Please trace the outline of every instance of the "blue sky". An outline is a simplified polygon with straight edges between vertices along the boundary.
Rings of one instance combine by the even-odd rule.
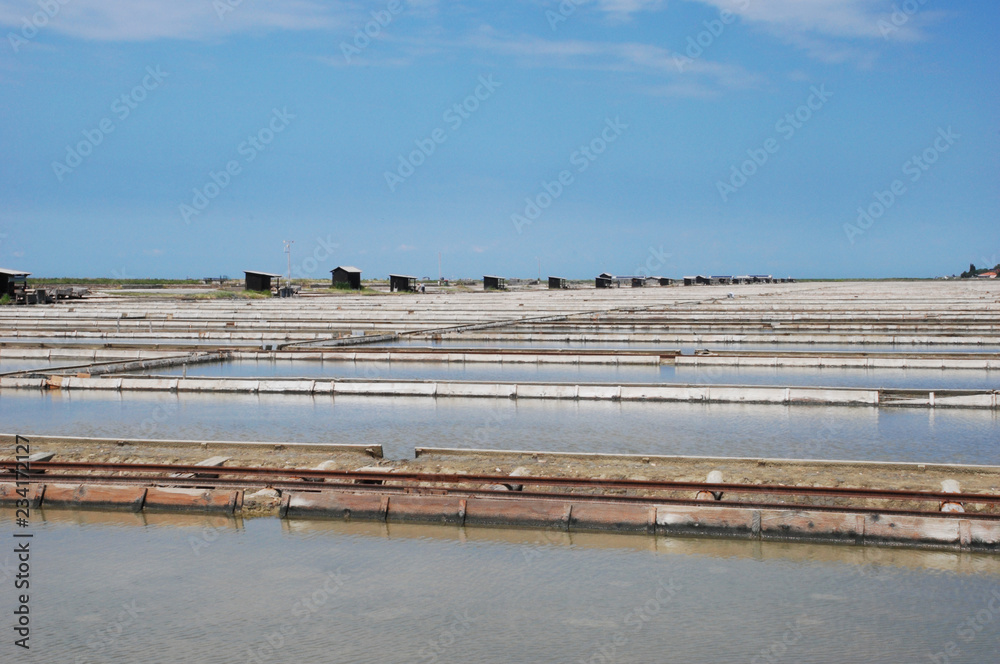
[[[538,272],[583,279],[605,270],[620,274],[767,273],[805,277],[937,276],[1000,260],[1000,106],[997,39],[1000,8],[992,3],[859,0],[618,0],[463,2],[386,0],[352,3],[246,0],[2,0],[0,12],[0,265],[28,270],[39,276],[198,277],[258,269],[286,271],[282,240],[291,240],[295,275],[321,278],[338,264],[356,264],[371,278],[394,272],[437,277],[439,252],[445,276],[534,276]]]

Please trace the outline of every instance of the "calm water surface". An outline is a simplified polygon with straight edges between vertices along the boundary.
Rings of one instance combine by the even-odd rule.
[[[1000,591],[997,557],[983,555],[747,542],[324,522],[260,520],[47,511],[34,515],[31,581],[32,649],[16,653],[9,633],[0,646],[0,660],[24,662],[197,663],[295,662],[299,663],[526,662],[649,662],[718,663],[741,662],[926,662],[953,642],[959,651],[951,663],[993,663],[1000,648],[1000,615],[988,607]],[[11,616],[13,592],[0,595],[0,610]],[[2,512],[0,527],[5,534],[13,527],[9,512]]]
[[[150,369],[147,374],[225,377],[284,377],[449,380],[494,381],[662,383],[804,386],[935,389],[1000,389],[1000,371],[921,369],[895,370],[716,367],[696,367],[668,365],[649,366],[459,363],[318,361],[298,360],[232,360],[224,362],[178,367]]]
[[[19,433],[170,438],[382,444],[387,458],[411,458],[415,446],[544,450],[548,451],[869,460],[1000,464],[1000,414],[987,410],[947,410],[727,404],[553,401],[440,398],[168,393],[6,390],[0,393],[0,431]]]
[[[43,369],[53,365],[53,362],[46,360],[24,359],[14,359],[0,358],[0,374],[9,372],[13,372],[34,369]],[[69,364],[69,362],[65,362],[62,364]]]

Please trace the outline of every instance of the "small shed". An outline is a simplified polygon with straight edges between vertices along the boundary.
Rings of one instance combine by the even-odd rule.
[[[695,277],[695,283],[699,285],[710,285],[712,282],[711,278],[703,275],[699,275]]]
[[[715,284],[726,285],[732,284],[733,278],[730,274],[725,276],[710,276],[711,283]]]
[[[644,277],[630,277],[631,287],[635,288],[644,287],[646,281]]]
[[[674,284],[674,278],[658,277],[655,279],[657,279],[659,286],[670,286]]]
[[[771,275],[750,275],[752,283],[772,283],[773,280]]]
[[[694,286],[697,282],[697,276],[686,276],[682,278],[684,286]]]
[[[416,292],[417,288],[417,280],[415,276],[390,274],[390,292]]]
[[[751,283],[751,277],[747,275],[743,275],[739,276],[733,276],[733,284],[747,284]]]
[[[335,288],[342,284],[346,284],[348,288],[355,290],[361,290],[361,270],[352,266],[339,266],[330,271],[332,275],[331,286]]]
[[[484,290],[507,290],[507,286],[506,279],[502,277],[490,275],[484,275],[483,280]]]
[[[12,298],[15,298],[15,290],[24,290],[26,287],[26,279],[31,273],[18,270],[0,268],[0,295],[6,294]]]
[[[568,283],[567,279],[558,277],[548,276],[548,289],[568,289]]]
[[[272,279],[280,279],[281,275],[279,274],[257,271],[245,271],[245,290],[252,291],[270,291],[272,287],[271,283]]]
[[[611,278],[602,275],[595,278],[595,287],[599,289],[606,288],[614,288],[614,280]]]

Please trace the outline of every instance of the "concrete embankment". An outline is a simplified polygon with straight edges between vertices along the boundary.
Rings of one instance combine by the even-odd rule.
[[[100,451],[132,448],[144,450],[171,449],[190,454],[199,451],[232,451],[239,450],[258,454],[278,450],[286,451],[292,454],[322,453],[329,454],[357,454],[382,459],[384,450],[380,444],[352,444],[258,441],[199,440],[191,439],[162,439],[123,437],[110,438],[89,436],[22,434],[21,438],[27,438],[36,449],[40,448],[58,452],[65,448],[97,446]],[[16,435],[11,433],[0,433],[0,443],[5,444],[7,449],[14,449]]]
[[[715,351],[686,355],[677,355],[671,360],[678,366],[710,367],[715,366],[738,367],[819,368],[882,370],[926,369],[1000,370],[1000,355],[991,353],[943,354],[851,353],[790,353],[756,354],[736,352]]]
[[[412,338],[442,340],[458,340],[470,342],[545,343],[661,343],[693,345],[747,344],[858,345],[870,344],[887,345],[965,345],[1000,347],[1000,335],[973,334],[969,335],[949,334],[936,335],[916,333],[904,334],[882,333],[798,333],[794,332],[782,333],[767,332],[751,333],[679,333],[667,332],[645,333],[581,333],[557,332],[549,333],[501,331],[492,333],[467,333],[438,335],[414,334]]]
[[[283,503],[282,515],[291,518],[331,518],[451,524],[455,525],[544,528],[549,530],[630,532],[664,536],[710,536],[768,540],[815,541],[869,545],[887,544],[935,548],[964,548],[996,552],[1000,546],[1000,521],[931,516],[900,516],[800,509],[761,509],[725,506],[633,504],[565,499],[506,498],[413,495],[409,496],[331,492],[314,494],[290,494]]]
[[[537,498],[509,496],[405,494],[357,491],[286,492],[280,499],[279,517],[294,519],[309,518],[527,528],[542,528],[552,531],[604,531],[674,537],[710,536],[760,540],[813,541],[862,545],[889,545],[928,548],[979,550],[993,552],[1000,550],[1000,520],[975,518],[965,515],[901,515],[803,508],[773,509],[703,504],[677,505],[640,504],[578,498]],[[0,483],[0,507],[12,508],[24,499],[32,509],[96,509],[101,510],[203,512],[233,515],[241,513],[245,498],[244,490],[51,483],[30,485],[26,498],[19,495],[15,483]]]
[[[795,405],[890,406],[997,409],[999,392],[987,390],[926,390],[724,385],[559,383],[344,379],[340,380],[318,380],[297,378],[245,379],[224,379],[204,377],[131,376],[52,376],[46,377],[0,376],[0,389],[41,389],[276,394],[323,394],[334,395],[527,399],[780,404]]]
[[[625,366],[658,366],[666,358],[673,356],[676,351],[666,351],[658,353],[610,352],[598,353],[581,353],[561,351],[539,351],[463,350],[446,351],[396,350],[372,350],[363,351],[349,351],[316,353],[289,351],[273,353],[261,352],[257,353],[245,352],[234,353],[234,359],[253,360],[303,360],[343,362],[410,362],[433,363],[484,364],[565,364]]]
[[[1000,466],[780,459],[601,454],[442,448],[416,448],[415,459],[370,461],[378,446],[259,442],[129,439],[28,435],[33,449],[44,449],[65,461],[98,457],[101,464],[111,455],[132,457],[128,464],[164,463],[163,455],[187,458],[187,468],[207,453],[225,452],[235,457],[212,457],[203,476],[174,476],[165,487],[119,476],[87,484],[47,472],[19,495],[12,475],[0,483],[0,508],[14,508],[24,499],[32,509],[202,513],[225,515],[275,515],[292,520],[341,520],[543,529],[551,533],[607,532],[671,538],[693,536],[785,541],[804,541],[1000,552],[1000,519],[979,501],[965,504],[966,512],[937,512],[940,487],[953,482],[958,496],[995,495]],[[722,482],[720,473],[739,482],[726,486],[725,504],[686,490],[669,490],[661,495],[578,492],[536,493],[552,478],[599,478],[613,487],[617,479],[689,483]],[[747,494],[747,505],[731,498],[753,488],[835,487],[849,493],[867,488],[908,492],[932,492],[931,501],[875,503],[858,498],[845,503],[823,498],[818,504],[774,505],[785,500],[781,495]],[[283,486],[280,480],[238,470],[246,478],[220,488],[212,472],[230,458],[235,468],[316,468],[325,471],[349,470],[361,474],[356,487],[327,484],[315,477],[307,489]],[[471,477],[472,482],[457,490],[408,478],[439,477]],[[476,483],[474,476],[498,472],[517,484]],[[0,442],[13,443],[13,435],[0,433]],[[918,508],[929,513],[899,513]]]
[[[226,352],[229,359],[244,361],[437,363],[474,364],[568,364],[618,366],[672,364],[679,366],[697,366],[864,369],[868,370],[931,369],[1000,370],[1000,353],[911,353],[775,351],[752,351],[702,350],[683,355],[679,349],[661,349],[650,351],[609,350],[601,351],[583,351],[576,349],[453,348],[417,347],[413,348],[330,350],[234,350]],[[74,360],[82,367],[97,363],[166,361],[179,357],[177,351],[114,349],[53,348],[44,349],[8,347],[0,349],[0,359],[49,361]],[[370,338],[357,337],[340,340],[341,345],[373,342]]]

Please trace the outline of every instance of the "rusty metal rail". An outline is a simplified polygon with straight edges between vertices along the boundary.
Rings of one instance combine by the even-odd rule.
[[[806,509],[819,512],[840,513],[847,512],[863,514],[902,516],[932,516],[956,520],[995,521],[1000,517],[997,513],[965,513],[858,506],[838,506],[794,503],[751,501],[714,501],[656,496],[633,496],[609,494],[590,494],[563,492],[500,491],[467,487],[424,487],[400,485],[363,485],[344,483],[323,483],[306,480],[275,480],[228,478],[192,478],[182,479],[171,476],[160,476],[40,475],[30,481],[38,483],[71,483],[143,486],[147,485],[222,489],[227,488],[272,488],[301,492],[341,491],[354,493],[377,494],[485,497],[509,500],[532,499],[564,501],[570,498],[575,502],[712,507],[734,507],[754,509]],[[379,475],[378,479],[384,480],[386,475]]]
[[[1000,513],[943,513],[936,510],[914,510],[799,503],[782,503],[721,500],[707,501],[662,496],[615,494],[607,491],[658,492],[721,492],[729,494],[752,494],[801,498],[843,498],[861,501],[869,500],[915,502],[957,502],[967,504],[1000,505],[1000,495],[881,489],[689,482],[642,480],[520,476],[489,474],[452,474],[409,472],[377,472],[288,468],[204,466],[190,465],[63,462],[39,462],[31,465],[31,473],[20,477],[34,483],[69,482],[114,484],[235,487],[257,486],[312,491],[333,490],[366,492],[479,495],[560,499],[589,500],[611,502],[776,508],[806,507],[822,511],[850,511],[907,515],[935,514],[946,518],[997,519]],[[590,490],[590,492],[501,491],[481,488],[485,483]],[[14,475],[16,462],[0,461],[0,480]],[[185,479],[171,474],[189,474]]]

